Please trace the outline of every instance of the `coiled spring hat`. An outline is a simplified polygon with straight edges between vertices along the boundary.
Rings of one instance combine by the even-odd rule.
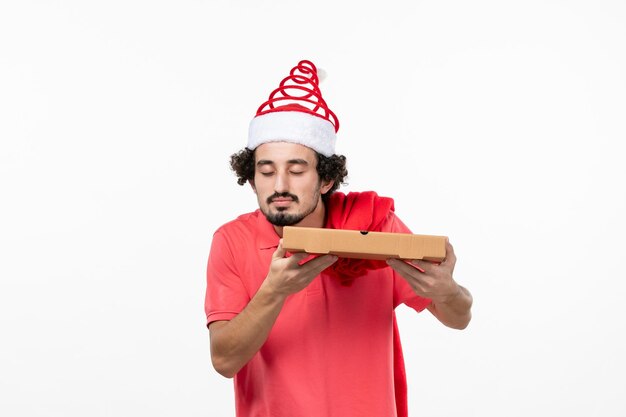
[[[259,107],[254,118],[250,123],[247,147],[252,150],[264,143],[271,142],[289,142],[304,145],[327,157],[331,156],[335,153],[336,135],[339,128],[339,121],[337,117],[328,107],[322,96],[319,86],[320,80],[318,70],[312,62],[307,60],[302,60],[296,66],[292,68],[289,74],[269,96],[268,100]]]

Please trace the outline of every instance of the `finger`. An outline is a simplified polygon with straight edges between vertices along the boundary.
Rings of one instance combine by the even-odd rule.
[[[430,261],[418,260],[413,260],[409,263],[413,266],[421,270],[421,272],[428,274],[432,273],[434,265],[438,267],[439,263],[434,263]]]
[[[401,260],[392,258],[387,260],[387,264],[391,266],[395,270],[404,276],[416,277],[420,274],[424,273],[424,270],[418,266],[414,264],[405,262]]]
[[[307,273],[315,273],[315,276],[338,260],[338,257],[334,255],[324,255],[313,259],[309,261],[302,265],[302,272]]]
[[[421,272],[412,264],[396,259],[388,259],[388,264],[406,280],[410,284],[413,289],[417,291],[421,294],[425,294],[424,289],[428,284],[427,279],[428,281],[429,276]]]
[[[298,264],[298,266],[302,265],[304,260],[305,260],[311,255],[305,252],[299,252],[292,254],[290,258],[289,259],[292,264]]]
[[[426,272],[425,269],[424,269],[414,261],[409,261],[411,262],[404,262],[407,264],[412,267],[416,268],[419,272],[424,273]]]
[[[442,263],[450,264],[454,265],[455,264],[457,259],[452,245],[451,244],[447,238],[446,241],[446,255],[445,259]]]

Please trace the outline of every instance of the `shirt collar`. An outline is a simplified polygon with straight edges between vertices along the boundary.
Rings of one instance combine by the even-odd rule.
[[[280,238],[276,232],[273,225],[270,223],[258,208],[255,212],[257,219],[257,245],[259,249],[273,249],[277,248]]]

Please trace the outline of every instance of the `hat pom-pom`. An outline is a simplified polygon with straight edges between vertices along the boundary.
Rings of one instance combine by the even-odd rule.
[[[322,82],[327,78],[327,72],[323,69],[318,67],[316,73],[317,71],[317,76],[320,84]]]

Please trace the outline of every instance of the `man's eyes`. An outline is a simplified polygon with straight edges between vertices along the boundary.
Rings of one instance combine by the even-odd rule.
[[[273,171],[269,172],[260,172],[261,175],[268,177],[274,175],[275,172]],[[288,172],[292,175],[300,175],[304,174],[304,171],[290,171]]]

